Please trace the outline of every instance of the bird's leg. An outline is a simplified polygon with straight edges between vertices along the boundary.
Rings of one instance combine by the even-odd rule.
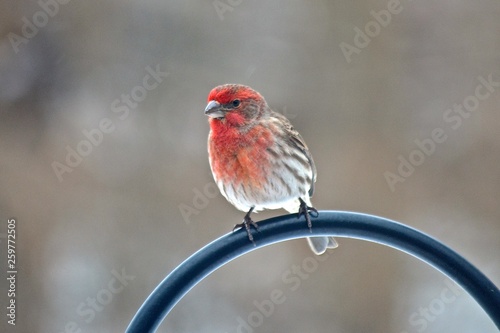
[[[255,228],[255,230],[259,231],[259,228],[257,224],[251,219],[250,215],[254,209],[256,207],[251,207],[244,217],[242,223],[234,225],[233,231],[236,229],[244,227],[247,233],[249,240],[255,244],[253,237],[251,233],[251,227]]]
[[[299,219],[301,215],[304,215],[306,219],[307,223],[308,226],[311,231],[312,228],[312,223],[310,217],[311,216],[316,217],[320,216],[316,208],[307,206],[307,205],[300,197],[299,199],[300,205],[298,213],[298,215]]]

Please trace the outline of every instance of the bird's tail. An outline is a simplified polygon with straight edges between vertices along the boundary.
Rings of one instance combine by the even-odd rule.
[[[334,248],[338,247],[338,243],[336,241],[333,237],[308,237],[307,240],[309,245],[311,249],[316,255],[320,255],[324,253],[325,253],[328,248],[334,249]]]
[[[311,249],[316,255],[320,255],[326,252],[327,249],[333,249],[338,247],[338,243],[336,241],[333,237],[308,237],[307,240],[309,245]],[[300,204],[298,198],[296,202],[283,206],[284,209],[291,213],[296,213]],[[301,199],[303,199],[307,206],[312,207],[312,205],[309,197],[305,197]]]

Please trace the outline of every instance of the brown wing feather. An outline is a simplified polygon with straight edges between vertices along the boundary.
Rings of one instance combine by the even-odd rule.
[[[284,116],[276,112],[273,112],[272,116],[279,119],[284,126],[284,129],[286,133],[286,137],[290,139],[289,142],[305,155],[309,162],[312,172],[312,179],[310,188],[308,193],[311,198],[314,192],[314,184],[316,181],[317,172],[314,161],[310,152],[304,140],[297,130],[295,130],[289,120]]]

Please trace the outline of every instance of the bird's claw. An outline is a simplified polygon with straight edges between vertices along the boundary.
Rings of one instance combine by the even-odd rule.
[[[300,205],[298,213],[298,218],[300,218],[300,216],[304,215],[307,222],[308,227],[310,231],[311,233],[312,231],[312,227],[311,216],[315,218],[319,216],[319,213],[317,209],[313,207],[307,206],[305,202],[301,199],[299,197]]]
[[[234,232],[236,229],[245,228],[246,231],[248,236],[248,238],[255,246],[255,242],[253,236],[251,232],[251,228],[253,228],[258,232],[260,232],[259,227],[256,222],[255,222],[250,218],[250,214],[251,212],[250,210],[245,216],[241,224],[236,224],[233,229]]]

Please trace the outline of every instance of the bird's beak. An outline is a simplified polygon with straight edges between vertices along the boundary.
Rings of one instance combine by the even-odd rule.
[[[210,100],[205,109],[205,114],[210,117],[215,118],[223,118],[225,114],[225,113],[221,108],[221,104],[214,100]]]

